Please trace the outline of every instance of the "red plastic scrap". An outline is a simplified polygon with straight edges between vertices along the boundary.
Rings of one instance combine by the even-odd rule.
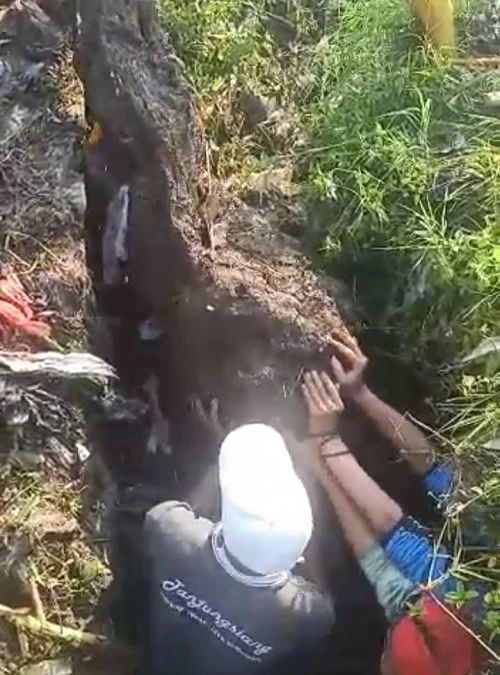
[[[20,330],[29,335],[44,338],[49,338],[51,330],[49,325],[42,321],[38,321],[34,320],[34,313],[31,300],[23,289],[19,280],[15,274],[12,273],[0,278],[0,323],[16,329]]]

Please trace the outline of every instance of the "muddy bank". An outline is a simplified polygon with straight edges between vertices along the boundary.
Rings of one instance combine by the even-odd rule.
[[[281,231],[276,217],[225,196],[210,177],[194,97],[182,74],[182,67],[156,21],[154,3],[90,0],[77,6],[80,18],[76,39],[76,62],[84,88],[88,123],[96,133],[84,147],[87,205],[85,220],[88,258],[100,307],[111,339],[107,341],[127,392],[138,395],[152,367],[159,380],[158,396],[163,415],[167,418],[173,455],[185,455],[190,424],[190,402],[195,394],[205,400],[218,397],[224,420],[230,425],[252,420],[266,421],[299,437],[303,433],[304,414],[296,386],[305,367],[326,362],[331,332],[345,329],[329,284],[310,270],[297,240]],[[111,202],[122,186],[127,188],[126,223],[127,256],[118,282],[108,283],[102,245]],[[136,363],[141,338],[139,327],[151,317],[157,326],[156,354],[146,367]]]
[[[63,315],[62,335],[69,336],[76,325],[84,337],[86,317],[94,348],[117,367],[125,400],[111,399],[104,415],[93,427],[96,451],[103,455],[119,488],[144,482],[164,497],[181,497],[215,459],[217,450],[192,415],[192,397],[219,398],[223,422],[229,427],[253,419],[268,422],[285,432],[292,451],[304,431],[305,417],[297,386],[305,366],[326,364],[331,332],[344,327],[337,306],[337,286],[313,273],[295,236],[296,203],[250,205],[228,197],[211,177],[194,97],[183,77],[181,64],[156,23],[153,0],[86,0],[76,4],[65,0],[8,2],[2,20],[2,55],[14,59],[10,77],[2,81],[7,108],[1,130],[24,154],[3,157],[0,190],[13,199],[2,201],[3,224],[31,214],[43,232],[42,244],[71,236],[67,256],[58,255],[46,269],[45,293],[55,293],[50,309]],[[363,576],[355,569],[319,486],[305,476],[317,512],[315,545],[322,568],[319,576],[338,598],[338,642],[345,668],[341,672],[375,672],[384,625]],[[420,507],[419,494],[402,464],[379,461],[388,449],[354,411],[349,411],[342,434],[366,466],[392,494],[415,512]],[[72,117],[71,96],[67,101],[67,115],[45,107],[43,95],[54,80],[40,78],[66,48],[74,55],[84,88],[76,98],[79,112]],[[86,258],[97,303],[95,317],[89,313],[89,283],[84,265],[77,276],[78,283],[63,283],[63,299],[55,295],[57,274],[73,250],[83,262],[80,220],[83,216]],[[34,211],[14,211],[26,182]],[[15,192],[8,172],[23,165],[33,169],[27,179],[21,174]],[[115,232],[124,235],[118,248],[108,228],[113,211]],[[22,78],[22,94],[14,93]],[[42,131],[35,143],[34,131]]]
[[[140,482],[159,488],[164,496],[182,497],[216,457],[217,447],[210,447],[192,412],[192,398],[219,399],[223,422],[229,427],[255,420],[271,423],[285,434],[293,451],[303,434],[305,417],[297,386],[304,368],[327,363],[329,338],[334,330],[346,330],[339,313],[332,284],[312,272],[297,240],[280,228],[283,210],[257,208],[224,195],[210,175],[193,95],[182,74],[181,65],[157,24],[152,1],[90,0],[80,3],[75,59],[85,92],[87,122],[92,131],[83,149],[87,206],[85,224],[88,263],[91,270],[101,319],[98,348],[117,366],[125,395],[149,404],[124,424],[120,416],[100,427],[100,447],[117,482],[124,486]],[[342,672],[376,672],[385,625],[367,583],[353,564],[324,495],[301,464],[300,452],[296,458],[316,507],[315,563],[314,572],[338,597],[339,614],[337,643]],[[391,461],[391,451],[353,409],[346,417],[342,435],[367,468],[391,494],[416,515],[428,515],[419,488],[402,463]],[[152,422],[162,438],[149,453]],[[110,231],[127,246],[109,246]]]

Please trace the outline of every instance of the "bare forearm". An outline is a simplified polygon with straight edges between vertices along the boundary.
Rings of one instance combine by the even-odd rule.
[[[407,459],[414,471],[422,476],[434,462],[434,448],[420,429],[408,419],[375,395],[366,385],[357,394],[354,401],[372,421],[381,433],[388,438]]]
[[[324,445],[323,452],[323,460],[328,470],[344,492],[352,501],[360,513],[369,524],[378,540],[392,529],[403,517],[403,513],[399,505],[387,495],[363,469],[352,454],[348,451],[340,439],[335,439]]]
[[[355,556],[360,559],[369,551],[376,541],[376,537],[369,525],[332,475],[325,466],[323,470],[319,472],[319,478],[337,515],[338,519],[346,540]]]

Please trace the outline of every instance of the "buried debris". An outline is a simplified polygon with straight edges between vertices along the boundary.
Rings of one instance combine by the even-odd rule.
[[[71,675],[73,671],[72,665],[70,661],[66,659],[59,659],[55,660],[45,661],[25,667],[21,670],[20,675]]]
[[[110,379],[116,376],[113,367],[101,359],[89,353],[71,353],[63,354],[55,352],[40,352],[35,354],[10,352],[0,352],[0,375],[31,375],[51,377],[95,379]]]
[[[0,412],[2,449],[0,453],[0,529],[9,535],[0,554],[0,622],[15,628],[7,633],[17,635],[16,646],[6,645],[17,666],[30,660],[53,657],[66,647],[93,648],[106,643],[107,622],[103,619],[93,623],[95,633],[85,629],[95,612],[101,597],[109,585],[110,577],[104,546],[98,541],[90,519],[82,507],[82,492],[89,491],[82,469],[90,453],[83,423],[83,410],[94,410],[109,392],[108,384],[115,379],[113,368],[97,357],[83,353],[22,353],[0,352]],[[50,661],[44,661],[34,666],[34,673],[64,673]]]
[[[16,609],[2,605],[0,605],[0,617],[6,620],[19,629],[34,635],[65,643],[77,647],[88,646],[95,647],[106,643],[107,638],[103,636],[68,627],[58,625],[49,621],[42,621],[29,614],[30,610],[25,608]]]
[[[122,185],[109,204],[105,227],[102,242],[103,270],[103,281],[105,285],[110,285],[119,284],[123,278],[122,265],[128,261],[127,240],[128,215],[130,196],[130,188],[126,185]]]
[[[0,278],[0,325],[3,327],[17,329],[29,335],[46,339],[50,337],[51,327],[43,321],[36,320],[31,300],[24,290],[16,274],[15,273],[3,274]]]

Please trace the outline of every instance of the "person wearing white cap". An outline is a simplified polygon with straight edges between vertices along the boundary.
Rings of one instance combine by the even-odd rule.
[[[283,438],[276,430],[263,424],[249,424],[232,431],[222,442],[219,457],[219,474],[222,509],[221,520],[217,523],[197,516],[186,503],[168,502],[156,506],[147,514],[144,529],[149,581],[146,640],[144,654],[147,675],[236,675],[249,673],[310,673],[309,654],[321,645],[333,626],[334,614],[331,600],[312,584],[293,573],[307,546],[313,529],[313,518],[307,493],[295,470]]]

